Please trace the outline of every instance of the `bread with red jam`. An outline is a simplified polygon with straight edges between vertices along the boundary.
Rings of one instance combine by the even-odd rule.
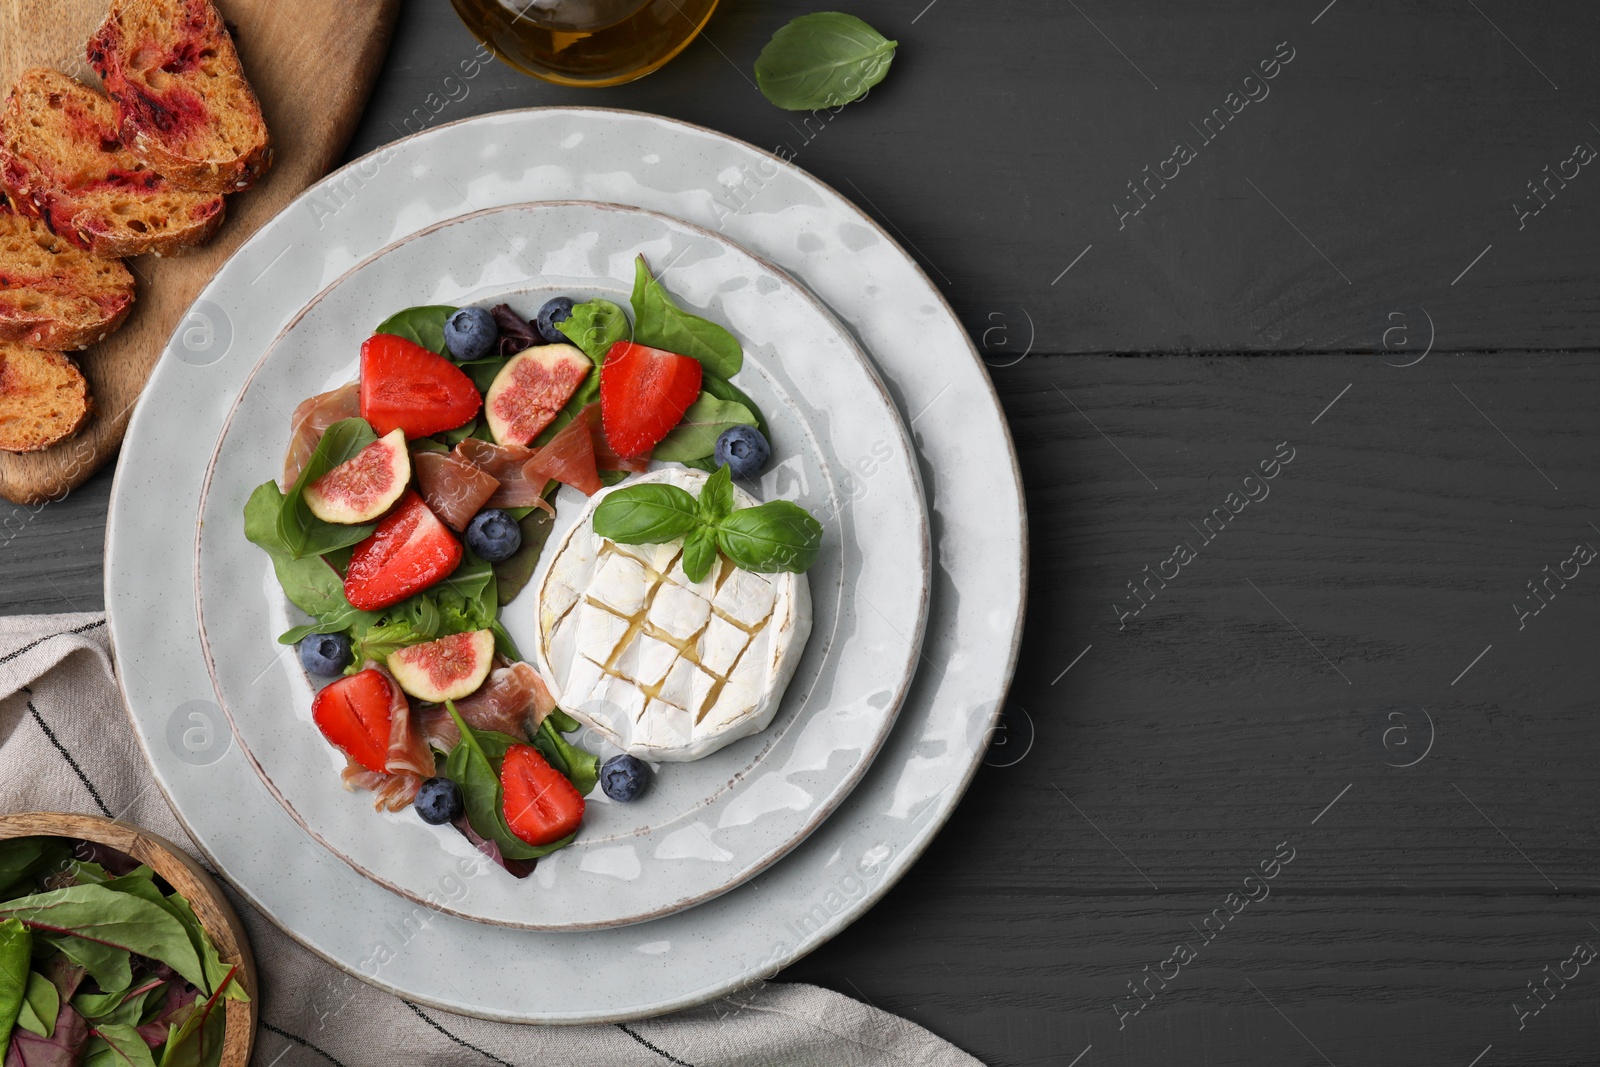
[[[112,0],[108,17],[88,42],[87,59],[102,79],[116,110],[121,140],[151,167],[186,188],[224,194],[250,188],[272,162],[271,140],[258,101],[245,76],[231,37],[212,0]]]
[[[38,68],[24,72],[12,89],[0,119],[0,186],[16,210],[40,219],[54,233],[86,251],[106,257],[178,254],[206,242],[222,224],[225,210],[222,196],[180,188],[124,147],[118,136],[114,111],[108,99],[57,70]]]
[[[134,303],[134,279],[122,262],[86,253],[53,234],[39,221],[0,207],[0,342],[15,342],[37,348],[61,351],[82,349],[98,341],[121,325]]]
[[[71,359],[59,353],[11,343],[0,343],[0,451],[19,453],[43,450],[78,432],[87,420],[93,407],[85,378]]]

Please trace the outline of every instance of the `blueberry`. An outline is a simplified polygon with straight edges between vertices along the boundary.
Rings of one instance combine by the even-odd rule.
[[[734,477],[755,477],[771,457],[770,445],[758,429],[747,425],[735,425],[724,431],[717,439],[714,450],[714,461],[717,466],[728,465]]]
[[[335,676],[342,673],[351,660],[351,641],[345,633],[311,634],[298,642],[297,649],[301,664],[308,673],[321,676]]]
[[[557,297],[548,301],[539,309],[534,324],[539,334],[546,343],[555,344],[571,343],[569,339],[557,329],[556,324],[569,318],[575,302],[568,297]]]
[[[651,772],[649,766],[632,755],[622,754],[608,759],[603,765],[600,772],[600,783],[605,794],[614,801],[627,802],[634,800],[642,793],[650,780]]]
[[[458,361],[476,360],[487,356],[495,346],[498,336],[498,330],[492,315],[481,307],[466,307],[457,311],[447,319],[443,328],[444,341],[449,354]]]
[[[478,513],[470,522],[465,533],[465,540],[468,547],[483,560],[493,563],[504,561],[516,553],[521,545],[521,532],[518,523],[505,511],[497,509],[487,509]]]
[[[445,777],[432,777],[423,781],[413,802],[419,816],[426,822],[433,825],[449,823],[461,816],[464,810],[464,802],[460,786],[454,781]]]

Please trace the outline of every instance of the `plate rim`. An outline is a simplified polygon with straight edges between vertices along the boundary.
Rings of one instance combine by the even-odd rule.
[[[985,363],[944,293],[936,287],[921,264],[886,229],[849,198],[805,168],[734,135],[685,120],[635,110],[587,105],[545,105],[489,111],[433,126],[386,143],[329,172],[288,203],[278,214],[286,213],[348,171],[396,147],[463,124],[519,115],[598,113],[635,118],[704,135],[798,173],[801,179],[833,197],[832,208],[853,214],[900,255],[905,266],[919,278],[956,329],[980,375],[996,414],[1013,484],[1017,486],[1018,531],[1016,616],[984,736],[993,734],[1014,680],[1028,607],[1031,552],[1027,504],[1013,435]],[[635,1009],[535,1014],[480,1009],[403,989],[394,983],[354,969],[286,925],[242,883],[234,885],[243,898],[295,943],[335,968],[386,992],[443,1010],[491,1021],[553,1025],[585,1025],[651,1018],[704,1004],[768,978],[767,971],[747,971],[680,996]],[[935,806],[932,817],[889,858],[886,876],[836,915],[825,936],[808,945],[802,942],[767,965],[772,974],[799,961],[835,937],[879,902],[924,854],[951,817],[983,762],[984,748],[977,748],[955,782],[948,801]],[[108,609],[107,641],[119,666],[115,678],[136,742],[153,770],[157,767],[130,703],[115,636],[116,628]],[[224,868],[182,815],[161,773],[154,773],[153,780],[198,851],[220,869]],[[115,511],[109,509],[103,561],[110,559],[115,528]],[[123,449],[113,473],[110,500],[116,502],[123,477]],[[145,402],[146,388],[130,416],[130,427]],[[229,256],[230,261],[253,242],[254,234]],[[103,566],[108,594],[112,570]],[[170,349],[177,328],[166,343]]]
[[[611,929],[645,922],[692,908],[749,882],[792,852],[844,804],[885,746],[918,672],[927,625],[932,578],[931,542],[926,497],[913,441],[871,358],[849,329],[803,283],[766,258],[696,224],[651,209],[605,201],[564,199],[521,201],[482,208],[440,220],[390,242],[354,264],[313,294],[272,338],[246,374],[222,422],[205,467],[198,504],[201,520],[196,527],[191,558],[192,586],[200,646],[211,685],[239,749],[274,799],[306,834],[361,875],[400,898],[467,921],[500,928],[552,932]],[[519,922],[473,914],[425,897],[370,870],[318,832],[284,794],[247,743],[218,677],[206,624],[200,569],[205,507],[211,491],[213,475],[226,438],[252,384],[283,341],[316,306],[354,275],[405,245],[445,229],[488,215],[548,208],[577,208],[648,217],[689,231],[720,246],[729,247],[780,278],[838,334],[877,391],[898,437],[913,488],[918,519],[918,559],[921,578],[915,611],[917,620],[905,664],[892,684],[893,697],[868,745],[797,831],[777,847],[766,850],[756,862],[740,868],[715,887],[626,919],[552,924]]]

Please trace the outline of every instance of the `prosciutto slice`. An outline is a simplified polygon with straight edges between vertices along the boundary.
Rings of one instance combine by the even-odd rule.
[[[542,495],[547,478],[529,476],[524,467],[534,457],[536,450],[516,445],[499,445],[469,437],[461,441],[456,447],[455,454],[499,481],[499,486],[485,505],[497,508],[540,506],[552,511]]]
[[[555,702],[539,673],[529,663],[519,662],[492,670],[484,684],[472,695],[454,704],[464,722],[476,730],[500,732],[518,738],[532,734],[555,707]],[[430,745],[444,752],[453,750],[460,740],[459,732],[444,706],[432,706],[422,712],[421,729]]]
[[[390,685],[391,695],[389,747],[384,772],[373,772],[352,759],[340,774],[346,790],[362,789],[374,792],[374,809],[399,811],[413,801],[424,779],[435,774],[435,763],[420,716],[394,678],[381,664],[368,660],[363,667],[378,671]]]
[[[457,532],[463,532],[470,521],[500,487],[500,481],[486,471],[456,454],[427,451],[412,452],[412,463],[424,501],[439,518]]]
[[[591,432],[585,419],[575,417],[544,446],[538,449],[523,467],[524,476],[534,481],[553,478],[590,496],[604,487],[598,476]]]
[[[281,487],[286,493],[298,478],[327,428],[342,419],[360,416],[359,383],[353,382],[331,391],[313,396],[301,402],[292,414],[290,441],[285,456]]]
[[[574,420],[583,420],[589,427],[596,467],[601,470],[618,470],[640,473],[648,472],[650,459],[648,453],[642,456],[627,458],[618,456],[609,444],[604,434],[600,402],[595,401],[584,407]]]

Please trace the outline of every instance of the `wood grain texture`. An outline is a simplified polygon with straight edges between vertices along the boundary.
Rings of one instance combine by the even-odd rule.
[[[238,966],[238,978],[251,1000],[223,1002],[226,1015],[220,1067],[246,1067],[254,1044],[260,995],[254,959],[242,923],[215,880],[197,862],[167,839],[131,824],[86,815],[44,812],[0,815],[0,840],[28,836],[55,836],[89,841],[118,850],[148,866],[189,902],[225,964]]]
[[[1079,1067],[1141,1067],[1150,1063],[1313,1064],[1345,1064],[1466,1066],[1491,1043],[1484,1065],[1591,1063],[1600,1014],[1600,972],[1589,966],[1521,1029],[1512,1005],[1533,1005],[1526,983],[1561,965],[1580,941],[1600,948],[1600,776],[1595,757],[1600,560],[1584,569],[1521,629],[1511,605],[1580,541],[1600,545],[1600,440],[1589,429],[1600,395],[1596,353],[1478,356],[1436,352],[1412,368],[1389,367],[1376,357],[1032,358],[992,373],[1017,440],[1032,521],[1032,580],[1023,654],[1007,708],[1008,735],[983,770],[927,856],[863,921],[779,977],[814,981],[910,1017],[995,1065],[1065,1065],[1092,1043]],[[1121,1026],[1113,1005],[1137,1006],[1126,985],[1164,962],[1283,841],[1297,856],[1144,1010]],[[1193,530],[1283,440],[1297,450],[1262,501],[1246,505],[1207,546]],[[1124,629],[1111,605],[1185,539],[1202,550]]]
[[[115,453],[142,387],[199,289],[234,249],[337,161],[357,121],[386,48],[399,0],[342,5],[306,0],[221,0],[218,6],[232,26],[244,68],[261,101],[276,147],[275,166],[253,190],[228,198],[228,220],[210,245],[178,258],[140,257],[126,261],[137,277],[138,299],[127,324],[105,341],[75,355],[89,381],[97,412],[81,435],[44,452],[24,455],[0,454],[0,494],[20,505],[55,499],[82,483]],[[36,65],[55,66],[86,80],[94,79],[82,58],[84,40],[104,16],[104,6],[79,0],[9,0],[0,6],[0,85],[8,86],[20,71]]]

